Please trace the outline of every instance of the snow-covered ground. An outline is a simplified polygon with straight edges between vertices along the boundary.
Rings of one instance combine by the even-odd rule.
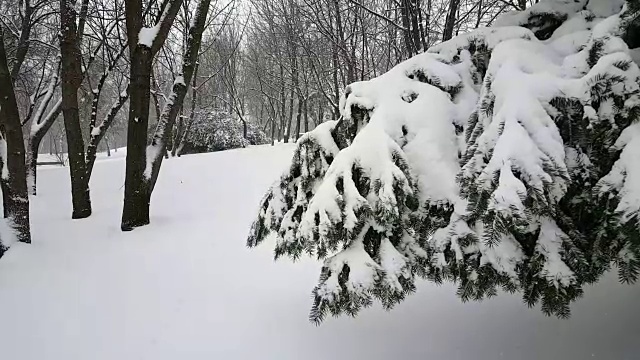
[[[67,167],[40,167],[38,196],[32,199],[34,244],[16,244],[0,261],[0,359],[74,360],[185,359],[411,359],[447,360],[595,359],[638,359],[640,355],[640,286],[618,285],[615,276],[609,276],[600,284],[588,289],[584,298],[573,307],[573,317],[567,321],[544,317],[538,309],[526,309],[518,296],[503,295],[481,303],[461,304],[452,285],[437,286],[421,281],[417,292],[389,313],[376,307],[363,311],[358,318],[330,318],[317,328],[307,321],[312,286],[316,285],[320,264],[305,258],[295,265],[285,259],[274,264],[269,243],[254,250],[245,248],[245,238],[262,194],[288,162],[293,149],[290,145],[277,145],[182,157],[165,162],[152,200],[152,225],[125,234],[119,230],[124,178],[124,158],[97,161],[91,183],[94,214],[87,220],[70,221],[71,207]]]
[[[112,149],[109,156],[106,152],[96,153],[96,161],[117,159],[126,157],[126,147],[121,148]],[[55,154],[43,153],[39,153],[37,160],[39,162],[59,162],[60,158]],[[61,155],[64,159],[66,164],[67,158],[66,153]],[[44,165],[47,166],[56,166],[54,165]]]

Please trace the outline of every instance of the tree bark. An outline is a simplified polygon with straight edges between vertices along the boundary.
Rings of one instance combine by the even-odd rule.
[[[85,163],[84,144],[80,124],[77,91],[82,81],[81,59],[76,24],[75,0],[60,0],[61,27],[60,46],[62,57],[61,75],[62,85],[62,109],[67,140],[68,154],[71,181],[73,209],[72,214],[73,219],[85,218],[91,215],[91,204]]]
[[[193,72],[192,83],[192,91],[189,118],[185,128],[179,140],[179,144],[176,152],[176,156],[180,157],[187,138],[191,128],[195,119],[195,113],[197,98],[198,91],[197,84],[197,75],[199,64],[197,61]]]
[[[304,102],[303,101],[304,109],[304,131],[305,133],[309,132],[309,123],[308,104],[308,95]]]
[[[332,51],[332,75],[334,95],[334,106],[333,108],[334,118],[337,119],[340,117],[339,105],[340,99],[340,92],[338,80],[338,58],[337,47],[333,44]]]
[[[24,13],[22,15],[22,19],[19,37],[14,56],[14,63],[10,75],[11,73],[12,86],[15,81],[25,60],[29,47],[29,40],[32,27],[32,23],[31,22],[33,13],[35,9],[31,5],[29,0],[23,0]],[[2,190],[3,204],[3,214],[6,219],[9,215],[8,205],[12,202],[9,198],[11,190],[7,187],[8,185],[4,182],[0,181],[0,189]],[[4,166],[1,161],[7,161],[5,159],[0,161],[0,166]],[[29,110],[32,111],[33,103]],[[26,118],[30,117],[29,113]]]
[[[40,121],[41,118],[37,117],[32,120],[37,123],[33,124],[28,141],[28,150],[26,155],[27,175],[27,181],[29,194],[36,195],[36,188],[37,160],[39,148],[42,140],[62,111],[62,100],[60,99],[52,108],[46,117]],[[47,106],[41,105],[43,108]]]
[[[411,27],[411,34],[413,42],[415,54],[417,54],[421,51],[424,50],[423,45],[424,41],[423,38],[423,34],[421,30],[420,25],[419,19],[421,11],[420,6],[420,0],[409,0],[410,7],[410,11],[409,11]]]
[[[86,154],[86,165],[87,179],[89,180],[91,176],[93,167],[96,159],[98,146],[103,137],[105,136],[106,132],[115,119],[116,116],[129,97],[129,91],[128,88],[122,93],[121,93],[116,101],[112,106],[100,125],[92,127],[92,128]],[[109,149],[108,144],[107,145],[107,149]]]
[[[275,118],[272,118],[271,121],[271,138],[272,140],[271,145],[274,146],[275,144]]]
[[[171,139],[171,150],[170,152],[172,157],[176,157],[177,149],[179,145],[179,140],[184,130],[184,122],[185,124],[184,118],[183,111],[181,108],[179,116],[178,117],[174,135]]]
[[[24,0],[24,14],[22,14],[22,20],[20,32],[20,36],[16,50],[15,55],[15,61],[12,68],[11,73],[12,78],[14,82],[18,75],[26,57],[29,47],[29,40],[32,27],[32,16],[35,9],[31,5],[29,0]]]
[[[2,33],[0,33],[0,131],[5,138],[1,140],[6,143],[6,149],[2,157],[3,161],[0,174],[0,180],[4,185],[2,190],[7,192],[4,203],[6,213],[11,222],[11,226],[15,229],[18,240],[27,243],[31,243],[29,216],[29,199],[27,191],[25,161],[25,151],[19,113],[14,91],[12,77],[8,66]],[[0,256],[4,252],[5,248],[0,248]]]
[[[303,101],[300,96],[299,98],[298,96],[297,112],[296,117],[295,135],[293,138],[294,142],[297,141],[300,135],[301,126],[302,118],[302,113]]]
[[[102,122],[96,127],[100,97],[108,76],[112,72],[118,61],[123,55],[127,46],[123,46],[115,57],[111,59],[108,68],[100,77],[96,88],[92,90],[92,96],[93,98],[91,106],[90,123],[90,137],[85,160],[87,176],[87,181],[89,181],[91,176],[97,153],[97,149],[100,142],[106,134],[107,131],[125,102],[128,100],[129,95],[128,84],[126,89],[118,95],[118,98],[112,106]]]
[[[142,184],[145,180],[143,175],[146,164],[146,154],[147,132],[149,116],[150,90],[150,80],[153,56],[150,48],[144,45],[138,44],[133,52],[131,62],[131,72],[129,118],[127,134],[127,147],[125,181],[125,189],[122,222],[121,226],[122,230],[131,230],[136,227],[145,225],[149,223],[149,198],[141,190]]]
[[[171,26],[182,4],[182,0],[169,0],[165,3],[157,25],[158,31],[151,44],[146,43],[145,39],[137,39],[142,27],[141,0],[131,0],[126,2],[126,11],[127,31],[130,43],[131,61],[130,89],[131,93],[127,141],[127,149],[124,202],[121,228],[124,232],[149,223],[149,209],[151,193],[160,168],[169,132],[168,128],[172,127],[186,91],[186,84],[174,81],[174,90],[184,88],[181,100],[178,96],[173,99],[173,104],[168,101],[164,104],[165,108],[170,107],[168,117],[164,118],[164,112],[160,119],[148,155],[146,146],[149,115],[150,95],[150,83],[153,58],[164,42]],[[159,140],[158,133],[162,134]],[[208,4],[209,0],[203,0]]]
[[[453,37],[453,31],[455,26],[458,9],[459,4],[460,0],[450,0],[449,8],[447,14],[445,25],[443,32],[443,39],[442,37],[443,42],[448,40]]]
[[[317,120],[315,125],[317,126],[321,124],[324,120],[324,109],[321,102],[319,102],[318,105]]]
[[[291,136],[290,131],[291,133],[291,128],[293,119],[294,97],[294,89],[292,88],[290,93],[289,104],[289,113],[287,118],[285,138],[285,143],[288,143]]]
[[[404,28],[403,33],[404,42],[405,42],[406,53],[408,57],[415,55],[415,48],[411,32],[410,11],[410,0],[402,0],[401,13],[402,24]]]
[[[188,87],[192,80],[195,71],[203,32],[207,16],[209,10],[210,0],[200,0],[192,25],[189,30],[188,41],[186,48],[186,52],[183,57],[182,70],[182,81],[174,81],[172,92],[168,100],[165,104],[158,126],[154,135],[150,149],[155,149],[148,154],[147,167],[145,173],[148,178],[147,183],[149,187],[145,190],[150,198],[156,183],[159,173],[163,158],[160,150],[165,149],[170,138],[173,126],[184,101]]]
[[[354,64],[351,58],[348,53],[341,13],[340,7],[339,0],[333,0],[334,13],[336,24],[336,34],[339,44],[339,48],[344,58],[346,64],[347,70],[347,84],[354,82],[355,78]]]
[[[285,134],[283,134],[286,123],[286,101],[284,75],[284,71],[282,63],[280,61],[279,65],[281,86],[280,88],[281,110],[280,125],[278,131],[278,141],[283,141]]]

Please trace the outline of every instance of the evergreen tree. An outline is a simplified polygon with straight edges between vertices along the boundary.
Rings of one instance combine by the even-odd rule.
[[[199,111],[190,125],[190,129],[185,135],[183,147],[181,154],[186,154],[212,152],[244,147],[251,145],[256,145],[267,144],[268,140],[266,134],[257,126],[254,123],[248,122],[247,127],[247,138],[244,137],[244,127],[241,121],[234,118],[229,112],[212,110],[214,111]]]
[[[479,300],[496,295],[501,290],[520,293],[529,306],[540,304],[542,312],[560,317],[570,316],[570,304],[582,295],[584,285],[595,282],[615,264],[622,282],[634,283],[640,273],[640,138],[640,71],[629,55],[630,33],[636,31],[639,4],[618,0],[544,0],[526,10],[505,15],[494,26],[458,36],[404,62],[378,78],[348,85],[341,99],[341,120],[325,123],[299,139],[290,168],[266,194],[247,243],[255,247],[272,233],[276,234],[275,256],[297,257],[306,254],[325,261],[316,289],[310,319],[320,323],[327,315],[354,314],[378,300],[389,309],[414,290],[416,276],[436,282],[454,281],[462,301]]]

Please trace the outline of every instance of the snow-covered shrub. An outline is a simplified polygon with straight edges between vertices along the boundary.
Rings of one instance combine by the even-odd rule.
[[[267,135],[257,126],[250,122],[247,122],[247,135],[245,139],[244,134],[244,127],[242,122],[225,112],[215,111],[201,113],[196,116],[194,122],[187,136],[182,154],[211,152],[268,143]]]
[[[544,0],[525,11],[504,15],[495,26],[458,36],[404,62],[378,78],[348,85],[341,100],[341,120],[324,124],[299,139],[291,167],[267,193],[248,239],[248,246],[256,246],[272,232],[277,235],[275,255],[297,257],[305,253],[325,261],[314,295],[311,320],[319,322],[328,314],[354,314],[377,299],[388,309],[414,290],[416,275],[438,282],[456,281],[461,300],[480,300],[497,294],[500,289],[520,293],[529,306],[540,304],[544,313],[567,318],[570,304],[582,295],[584,285],[595,282],[615,263],[622,282],[635,282],[640,272],[640,74],[622,37],[632,12],[621,0]]]

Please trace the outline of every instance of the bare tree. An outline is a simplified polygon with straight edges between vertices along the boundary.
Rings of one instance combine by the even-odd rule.
[[[70,170],[73,209],[72,214],[73,219],[85,218],[91,215],[91,205],[84,153],[84,143],[80,123],[78,99],[78,90],[82,81],[81,56],[78,42],[79,38],[76,22],[75,0],[60,0],[60,27],[60,46],[62,57],[61,73],[62,93],[62,109],[66,134],[68,151],[68,158]]]
[[[195,111],[197,100],[197,89],[198,91],[197,77],[199,64],[200,63],[196,62],[193,72],[191,90],[192,90],[189,117],[187,121],[186,125],[182,133],[178,132],[178,138],[177,146],[175,146],[175,150],[176,151],[172,150],[172,156],[180,156],[184,147],[186,140],[195,119]]]
[[[149,216],[150,188],[145,171],[147,160],[146,147],[149,116],[150,94],[150,82],[152,70],[153,59],[163,45],[183,0],[167,0],[162,3],[160,14],[154,26],[149,28],[143,26],[142,0],[131,0],[125,2],[126,23],[130,54],[130,99],[127,144],[125,190],[121,230],[127,231],[149,223]]]
[[[103,61],[104,68],[97,81],[96,87],[91,89],[91,96],[92,96],[89,126],[90,131],[86,154],[86,166],[87,178],[90,178],[97,155],[98,146],[100,142],[105,136],[107,131],[116,118],[117,114],[129,98],[128,84],[123,91],[119,91],[117,96],[101,122],[97,123],[100,102],[106,82],[109,77],[116,68],[128,47],[126,43],[114,47],[108,45],[106,51],[106,57]],[[103,26],[102,33],[103,40],[107,38],[109,34]]]
[[[172,129],[181,107],[196,68],[197,60],[203,32],[207,16],[209,10],[210,0],[200,0],[193,20],[190,27],[187,39],[186,50],[183,58],[181,74],[174,81],[171,93],[165,103],[155,132],[147,153],[146,167],[143,180],[140,184],[139,190],[143,193],[146,198],[147,214],[150,201],[150,197],[158,177],[164,154],[167,148],[167,143],[171,134],[170,129]]]
[[[450,0],[445,24],[442,39],[442,41],[446,41],[452,38],[456,22],[457,15],[460,2],[460,0]]]
[[[11,224],[15,228],[19,241],[31,243],[29,217],[29,200],[26,183],[25,158],[25,150],[21,128],[20,117],[16,100],[11,73],[8,66],[3,35],[0,31],[0,133],[2,137],[0,141],[0,150],[3,161],[0,173],[0,181],[4,184],[3,190],[6,200],[4,206]],[[6,249],[0,249],[0,254]]]

